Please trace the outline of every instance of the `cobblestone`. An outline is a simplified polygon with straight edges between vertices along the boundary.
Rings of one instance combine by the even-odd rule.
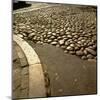
[[[57,42],[56,44],[60,44],[60,47],[65,51],[65,49],[61,47],[63,45],[67,46],[66,47],[66,48],[70,46],[70,44],[73,44],[73,50],[71,51],[77,52],[77,48],[76,50],[77,47],[79,51],[83,47],[84,49],[88,48],[89,50],[89,46],[92,46],[96,45],[96,9],[95,9],[91,7],[91,9],[87,8],[87,6],[80,6],[74,5],[76,6],[69,5],[59,4],[61,5],[56,5],[51,7],[45,8],[43,8],[36,10],[20,13],[17,13],[13,15],[15,20],[14,21],[14,33],[17,31],[24,33],[29,36],[27,36],[23,35],[23,38],[26,38],[33,41],[35,43],[41,43],[41,41],[44,45],[44,43],[55,44],[55,42]],[[91,48],[88,53],[93,55],[93,60],[96,56],[96,47],[95,49]],[[23,28],[19,27],[20,23],[22,27],[23,26],[24,26]],[[65,44],[63,43],[65,42],[65,43],[69,42],[69,44]],[[83,55],[79,56],[81,59],[84,54]],[[71,54],[70,51],[66,52]],[[64,42],[63,41],[61,44],[61,40],[65,41]],[[33,36],[33,32],[34,34],[36,36]],[[74,53],[75,55],[78,53]],[[87,57],[86,59],[88,59]]]

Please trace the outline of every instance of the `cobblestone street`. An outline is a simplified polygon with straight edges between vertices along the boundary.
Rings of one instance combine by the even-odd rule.
[[[61,4],[39,3],[33,3],[30,7],[18,9],[13,11],[13,34],[14,34],[16,38],[13,37],[13,72],[13,97],[16,98],[26,98],[39,97],[60,96],[79,95],[82,94],[95,94],[96,92],[96,73],[97,51],[97,28],[96,15],[97,11],[96,7],[92,6],[88,6]],[[33,67],[32,63],[38,64]],[[16,44],[16,39],[20,45]],[[22,45],[27,44],[27,47]],[[30,49],[27,48],[28,44]],[[38,62],[39,60],[39,63],[35,63],[36,61]]]

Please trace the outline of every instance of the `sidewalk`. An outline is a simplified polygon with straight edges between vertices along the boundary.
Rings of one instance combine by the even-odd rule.
[[[31,45],[37,53],[40,58],[41,61],[44,67],[43,67],[46,72],[48,72],[50,80],[51,96],[62,96],[71,95],[88,94],[95,94],[96,92],[96,62],[92,62],[82,60],[76,56],[67,54],[65,54],[61,48],[58,48],[54,46],[48,44],[42,45],[30,43]]]
[[[61,48],[58,48],[54,46],[47,44],[43,45],[31,43],[29,40],[28,42],[37,53],[40,59],[43,69],[44,75],[48,75],[48,78],[45,84],[47,84],[44,86],[47,86],[48,96],[60,96],[85,94],[95,94],[96,92],[96,62],[90,61],[92,62],[82,60],[76,56],[67,54],[65,54]],[[25,56],[17,44],[14,41],[14,47],[17,46],[17,50],[15,50],[15,47],[13,48],[14,52],[13,53],[14,57],[13,58],[13,62],[16,58],[18,60],[17,63],[13,63],[13,70],[14,74],[13,79],[15,80],[14,84],[14,88],[15,88],[15,84],[18,89],[14,90],[15,97],[20,98],[24,97],[24,98],[29,96],[29,97],[39,97],[37,93],[34,90],[34,86],[36,86],[36,84],[35,83],[33,87],[31,77],[33,77],[33,75],[35,73],[37,73],[37,71],[36,70],[32,71],[32,68],[29,72],[29,69],[27,66],[30,66],[29,65],[27,61],[22,62],[22,60],[21,60],[24,56],[24,60],[25,60]],[[32,89],[30,93],[29,88],[29,87]],[[41,88],[35,87],[38,90]],[[34,73],[30,75],[30,72],[32,72]],[[41,84],[44,84],[43,80],[42,82]],[[23,88],[22,90],[22,87],[26,87],[28,88]],[[27,95],[30,94],[31,92],[31,96]],[[28,89],[24,91],[23,89],[24,89]],[[21,59],[19,59],[19,55],[20,57]],[[16,78],[18,78],[17,80],[16,82]],[[36,76],[34,77],[39,77],[37,76]],[[40,83],[40,82],[38,83],[39,85]],[[23,56],[22,58],[21,55]],[[26,65],[26,67],[24,66],[25,65]],[[29,85],[27,84],[30,83]],[[35,95],[33,94],[36,93]],[[19,54],[18,52],[19,50]],[[34,57],[33,58],[34,60]],[[36,69],[36,66],[35,67]],[[23,93],[22,91],[23,90]]]

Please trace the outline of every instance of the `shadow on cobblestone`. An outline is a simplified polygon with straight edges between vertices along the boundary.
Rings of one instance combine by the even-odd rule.
[[[30,7],[31,5],[32,4],[28,4],[24,1],[18,1],[17,3],[13,3],[13,10],[20,9],[21,8]]]

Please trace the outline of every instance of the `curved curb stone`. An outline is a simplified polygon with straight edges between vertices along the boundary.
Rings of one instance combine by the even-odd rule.
[[[32,48],[27,42],[16,35],[13,35],[13,40],[17,42],[17,43],[22,49],[25,54],[26,57],[29,65],[29,97],[45,97],[46,95],[45,85],[43,73],[42,67],[39,59],[37,54],[36,53]]]

